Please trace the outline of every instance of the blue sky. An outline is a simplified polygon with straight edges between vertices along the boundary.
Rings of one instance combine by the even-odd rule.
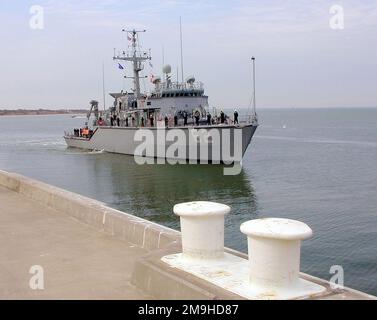
[[[206,93],[210,96],[210,104],[219,107],[248,106],[251,93],[251,69],[250,58],[253,54],[257,59],[257,104],[262,107],[364,107],[377,106],[377,1],[244,1],[152,0],[148,1],[106,0],[91,1],[53,0],[18,1],[2,0],[0,4],[0,108],[34,108],[87,107],[90,99],[102,100],[102,62],[105,62],[107,92],[130,88],[130,84],[123,81],[120,71],[112,60],[113,48],[123,49],[127,43],[121,29],[125,27],[146,28],[147,32],[142,39],[143,47],[152,49],[153,71],[146,65],[146,74],[160,74],[162,62],[162,45],[165,51],[165,62],[171,63],[174,74],[179,62],[179,15],[183,20],[185,76],[192,75],[205,84]],[[345,26],[343,30],[332,30],[329,26],[329,8],[336,3],[344,8]],[[45,29],[33,30],[29,27],[30,5],[41,5],[45,11]],[[144,87],[150,87],[147,80]]]

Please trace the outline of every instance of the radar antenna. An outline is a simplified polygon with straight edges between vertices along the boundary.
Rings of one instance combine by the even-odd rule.
[[[128,52],[123,51],[122,55],[118,54],[119,55],[114,55],[113,60],[117,60],[128,61],[132,62],[133,66],[133,77],[125,77],[128,78],[132,78],[134,81],[134,92],[138,100],[141,96],[140,87],[140,77],[139,72],[143,70],[143,63],[147,60],[151,60],[150,49],[149,52],[140,50],[138,50],[138,34],[141,33],[146,32],[146,30],[129,30],[123,29],[122,31],[127,33],[127,38],[132,44],[132,51]]]

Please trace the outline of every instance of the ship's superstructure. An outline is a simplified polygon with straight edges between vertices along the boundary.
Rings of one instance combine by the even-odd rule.
[[[182,122],[186,114],[188,119],[188,123],[192,122],[193,115],[198,112],[201,118],[206,117],[208,108],[208,97],[204,93],[204,88],[203,83],[197,82],[194,76],[187,77],[185,82],[172,82],[171,66],[167,64],[163,66],[163,77],[151,75],[149,80],[153,83],[154,89],[149,93],[142,93],[140,90],[140,79],[144,77],[140,75],[144,68],[143,63],[151,59],[150,51],[143,51],[138,44],[138,34],[146,30],[124,30],[131,42],[131,51],[128,52],[124,51],[120,54],[114,55],[113,59],[122,62],[130,62],[132,65],[133,76],[124,76],[133,80],[134,87],[131,93],[127,92],[112,93],[110,94],[114,99],[113,113],[120,117],[120,122],[123,123],[128,116],[132,121],[132,113],[134,113],[134,118],[139,125],[142,116],[149,121],[152,117],[156,120],[153,122],[161,121],[168,117],[168,121],[172,121],[175,116],[178,123]],[[140,109],[146,114],[141,114]]]

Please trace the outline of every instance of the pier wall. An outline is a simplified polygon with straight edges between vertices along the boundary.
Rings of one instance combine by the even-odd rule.
[[[15,173],[10,173],[0,170],[0,185],[19,193],[46,206],[62,212],[113,236],[127,241],[148,250],[153,250],[165,247],[166,245],[180,241],[180,232],[109,207],[102,202],[40,182]]]

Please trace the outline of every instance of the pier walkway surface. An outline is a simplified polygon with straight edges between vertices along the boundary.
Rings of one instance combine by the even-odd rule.
[[[166,227],[109,207],[103,203],[20,175],[0,170],[0,299],[188,299],[248,299],[248,295],[243,295],[220,284],[224,280],[234,279],[225,272],[208,273],[205,278],[196,275],[192,270],[184,271],[166,263],[166,257],[182,252],[181,233]],[[301,297],[305,299],[376,299],[376,297],[349,288],[333,289],[327,281],[300,272],[300,278],[322,286],[325,290],[319,295]],[[247,264],[247,255],[225,247],[227,256]],[[200,261],[199,268],[210,266],[212,261]],[[242,282],[249,291],[248,280]],[[212,281],[215,278],[220,281],[218,285]],[[231,270],[231,265],[222,266]],[[269,293],[268,299],[275,297]]]
[[[0,299],[137,299],[151,298],[130,283],[134,262],[141,256],[145,254],[145,250],[141,248],[108,235],[57,211],[46,207],[15,192],[0,186]],[[29,273],[30,268],[36,264],[43,268],[44,290],[34,290],[30,288],[29,283],[34,274]]]

